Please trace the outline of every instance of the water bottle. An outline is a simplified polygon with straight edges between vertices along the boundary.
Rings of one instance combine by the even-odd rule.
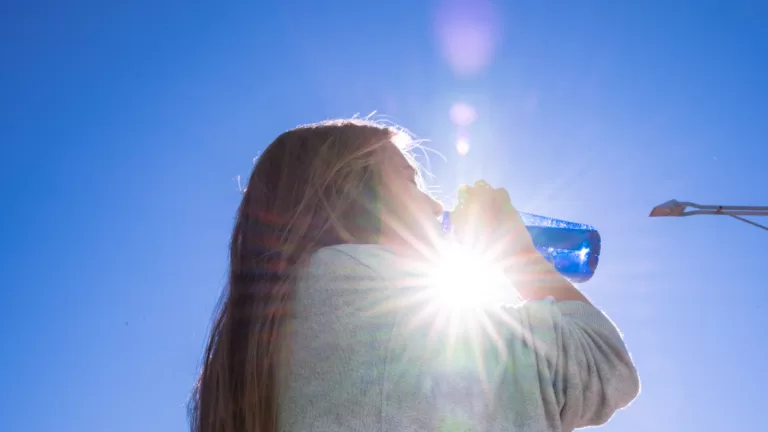
[[[519,213],[533,240],[534,246],[565,277],[575,283],[586,282],[594,275],[599,259],[601,244],[601,238],[599,232],[592,226],[521,212]],[[451,217],[451,212],[445,211],[442,218],[442,229],[445,234],[452,232]]]

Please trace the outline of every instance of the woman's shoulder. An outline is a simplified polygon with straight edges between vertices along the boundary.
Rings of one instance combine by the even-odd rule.
[[[373,273],[383,277],[401,269],[403,264],[402,259],[397,256],[393,250],[384,246],[373,244],[344,244],[321,248],[310,257],[308,272],[313,274],[322,273],[329,273],[347,275],[355,273]]]
[[[392,249],[378,244],[340,244],[319,249],[313,254],[311,258],[313,262],[318,260],[329,261],[356,261],[366,263],[371,260],[390,259],[396,258],[396,255]]]
[[[355,311],[367,310],[378,305],[388,304],[393,296],[397,295],[397,283],[398,273],[392,270],[395,261],[399,259],[392,250],[376,245],[341,245],[323,248],[313,253],[307,266],[303,268],[298,276],[296,288],[296,317],[325,316],[349,317],[354,315]]]

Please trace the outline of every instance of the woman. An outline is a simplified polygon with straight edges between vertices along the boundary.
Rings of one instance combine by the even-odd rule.
[[[191,430],[197,432],[517,430],[522,431],[565,431],[606,422],[617,410],[627,405],[639,391],[638,377],[619,333],[609,320],[537,253],[506,192],[483,183],[463,188],[454,221],[460,243],[493,256],[524,303],[510,308],[492,307],[465,299],[458,305],[441,302],[439,281],[432,275],[448,245],[441,237],[436,219],[443,208],[424,192],[416,166],[407,151],[411,141],[400,130],[365,121],[343,120],[305,126],[283,133],[266,149],[253,170],[238,213],[231,241],[229,282],[212,329],[201,372],[191,402]],[[481,275],[465,283],[464,292],[480,292]]]

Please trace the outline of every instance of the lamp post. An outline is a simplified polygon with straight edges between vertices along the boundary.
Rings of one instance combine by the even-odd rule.
[[[650,217],[678,217],[698,215],[722,215],[731,217],[765,230],[768,231],[768,227],[742,217],[744,216],[768,216],[768,206],[734,206],[712,205],[701,205],[689,202],[682,202],[675,200],[670,200],[655,207],[651,210]]]

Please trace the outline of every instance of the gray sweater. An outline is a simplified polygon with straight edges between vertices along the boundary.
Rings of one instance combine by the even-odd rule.
[[[530,301],[511,307],[492,308],[460,318],[446,316],[433,306],[424,274],[388,249],[377,245],[343,245],[323,249],[314,254],[309,266],[297,282],[294,315],[290,327],[290,360],[286,365],[280,400],[280,432],[329,431],[481,431],[558,432],[607,422],[615,412],[629,404],[639,392],[639,378],[618,330],[604,314],[589,304],[578,302]]]

